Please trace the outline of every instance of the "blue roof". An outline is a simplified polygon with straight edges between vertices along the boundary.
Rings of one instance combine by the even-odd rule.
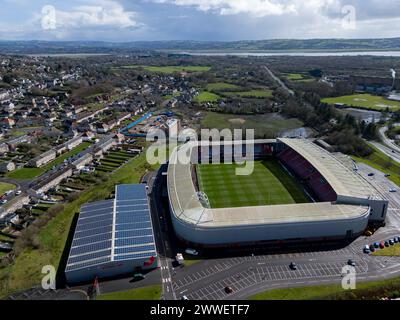
[[[81,207],[81,211],[77,224],[66,268],[66,272],[103,264],[115,261],[141,259],[146,258],[157,257],[156,249],[146,189],[145,185],[140,184],[138,185],[117,185],[115,191],[115,199],[96,202],[87,204]]]

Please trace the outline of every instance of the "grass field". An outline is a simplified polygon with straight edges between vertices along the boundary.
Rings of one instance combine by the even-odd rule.
[[[210,92],[204,91],[205,92],[201,92],[197,97],[195,97],[194,101],[198,103],[215,102],[217,102],[222,98],[218,95]]]
[[[160,285],[151,286],[140,288],[134,289],[126,291],[111,293],[107,294],[103,294],[97,297],[96,300],[159,300],[161,296],[162,289]]]
[[[68,152],[61,155],[51,162],[44,166],[39,168],[21,168],[7,174],[7,177],[14,179],[23,180],[27,180],[32,179],[50,170],[54,166],[61,164],[65,160],[80,153],[92,144],[88,142],[84,142],[74,149]]]
[[[229,91],[239,90],[242,88],[236,85],[222,82],[218,82],[216,83],[209,83],[206,88],[209,91]]]
[[[287,74],[284,74],[285,78],[291,81],[296,82],[311,82],[315,80],[314,78],[311,78],[299,73],[291,73]]]
[[[8,191],[13,190],[17,187],[16,186],[12,184],[1,182],[0,183],[0,195],[1,195]]]
[[[114,185],[121,184],[139,183],[141,177],[149,167],[146,160],[146,152],[143,152],[140,156],[109,175],[109,179],[105,182],[93,186],[81,193],[79,199],[70,203],[64,205],[64,210],[49,222],[39,233],[38,239],[40,244],[38,249],[27,248],[17,257],[13,265],[5,268],[0,269],[0,298],[13,292],[23,290],[35,285],[39,284],[43,276],[41,272],[42,265],[53,265],[56,269],[59,267],[60,261],[72,223],[75,214],[79,212],[81,206],[86,203],[106,199],[114,189]]]
[[[400,278],[396,278],[387,280],[368,282],[357,282],[355,290],[343,290],[341,285],[329,285],[311,286],[282,289],[276,289],[257,294],[249,298],[249,300],[369,300],[374,299],[376,300],[382,297],[390,297],[394,295],[398,296],[400,288]]]
[[[396,244],[396,245],[388,247],[386,247],[383,249],[376,250],[376,251],[372,253],[372,255],[377,256],[400,256],[400,245]]]
[[[252,90],[248,91],[244,91],[232,92],[228,92],[224,93],[224,95],[231,96],[239,96],[245,98],[269,98],[273,96],[272,92],[274,92],[271,90]]]
[[[225,114],[213,112],[208,112],[203,120],[201,124],[202,128],[208,128],[210,129],[215,128],[221,130],[226,128],[231,130],[236,129],[254,129],[257,137],[266,137],[270,138],[274,137],[277,133],[302,127],[303,123],[297,119],[287,119],[280,116],[271,114],[253,115],[239,115]]]
[[[345,96],[332,98],[328,98],[322,99],[322,102],[330,104],[341,103],[345,104],[350,107],[355,107],[355,108],[359,107],[367,109],[381,111],[387,108],[394,110],[400,109],[400,102],[392,101],[380,96],[376,96],[368,94],[354,94],[356,95]]]
[[[216,208],[268,205],[300,203],[309,202],[301,187],[283,168],[276,159],[268,161],[254,161],[254,171],[251,175],[245,176],[237,176],[234,170],[240,166],[236,164],[206,164],[197,166],[200,189],[206,193],[209,198],[211,207]]]
[[[139,66],[134,65],[130,66],[125,66],[121,68],[128,69],[143,68],[144,70],[152,72],[156,72],[161,73],[170,74],[178,72],[205,72],[209,71],[212,67],[204,66]]]
[[[362,158],[351,156],[355,161],[366,164],[374,168],[390,175],[388,178],[399,186],[400,186],[400,165],[382,152],[376,148],[371,144],[368,145],[375,151],[370,155],[366,157]]]

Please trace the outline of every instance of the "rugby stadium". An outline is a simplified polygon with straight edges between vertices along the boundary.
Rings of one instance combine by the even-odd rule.
[[[183,241],[194,246],[207,247],[235,246],[265,243],[288,243],[310,241],[351,240],[356,238],[364,232],[369,225],[382,225],[385,221],[388,203],[357,171],[355,163],[348,157],[342,154],[329,152],[308,139],[300,139],[278,138],[280,139],[225,142],[188,142],[177,147],[172,153],[168,167],[167,184],[170,210],[175,233]],[[244,166],[233,161],[233,155],[238,153],[245,157],[248,144],[253,147],[253,154],[246,161],[253,161],[254,169],[250,175],[236,175],[235,170]],[[187,156],[188,161],[182,161]]]

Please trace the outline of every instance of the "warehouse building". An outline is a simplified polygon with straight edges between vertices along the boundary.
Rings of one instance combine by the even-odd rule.
[[[101,278],[115,277],[125,275],[132,275],[136,271],[152,269],[158,267],[158,261],[146,189],[144,184],[138,185],[118,185],[115,189],[115,199],[95,202],[82,206],[73,239],[65,272],[67,283],[77,283],[93,281],[96,277]]]

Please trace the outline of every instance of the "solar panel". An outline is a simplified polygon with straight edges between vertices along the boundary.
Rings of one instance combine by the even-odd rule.
[[[154,257],[156,256],[156,251],[151,251],[151,252],[135,254],[129,254],[116,256],[115,255],[114,260],[118,261],[125,260],[134,259],[138,259]]]
[[[151,224],[150,221],[146,221],[148,222],[129,223],[121,224],[116,225],[116,231],[122,231],[131,230],[142,229],[151,228]]]
[[[112,230],[110,230],[110,231],[106,233],[102,233],[95,235],[90,236],[81,238],[75,238],[72,243],[72,247],[73,247],[90,244],[91,243],[95,243],[101,241],[111,240],[112,236]]]
[[[108,200],[87,204],[82,206],[71,247],[66,269],[66,272],[84,268],[88,268],[110,262],[114,260],[117,261],[143,259],[157,256],[155,245],[153,230],[145,185],[122,185],[116,186],[116,196],[115,200]]]
[[[74,238],[80,238],[104,233],[113,231],[112,230],[112,225],[108,225],[110,226],[102,226],[98,228],[87,230],[86,229],[79,231],[76,232]]]
[[[124,238],[116,239],[115,242],[115,246],[118,247],[126,246],[135,245],[152,244],[154,240],[153,237],[154,236],[145,236],[141,237]]]
[[[102,251],[88,254],[79,256],[72,257],[68,260],[68,264],[71,264],[79,262],[91,260],[102,257],[106,257],[111,255],[111,250],[109,249]]]

